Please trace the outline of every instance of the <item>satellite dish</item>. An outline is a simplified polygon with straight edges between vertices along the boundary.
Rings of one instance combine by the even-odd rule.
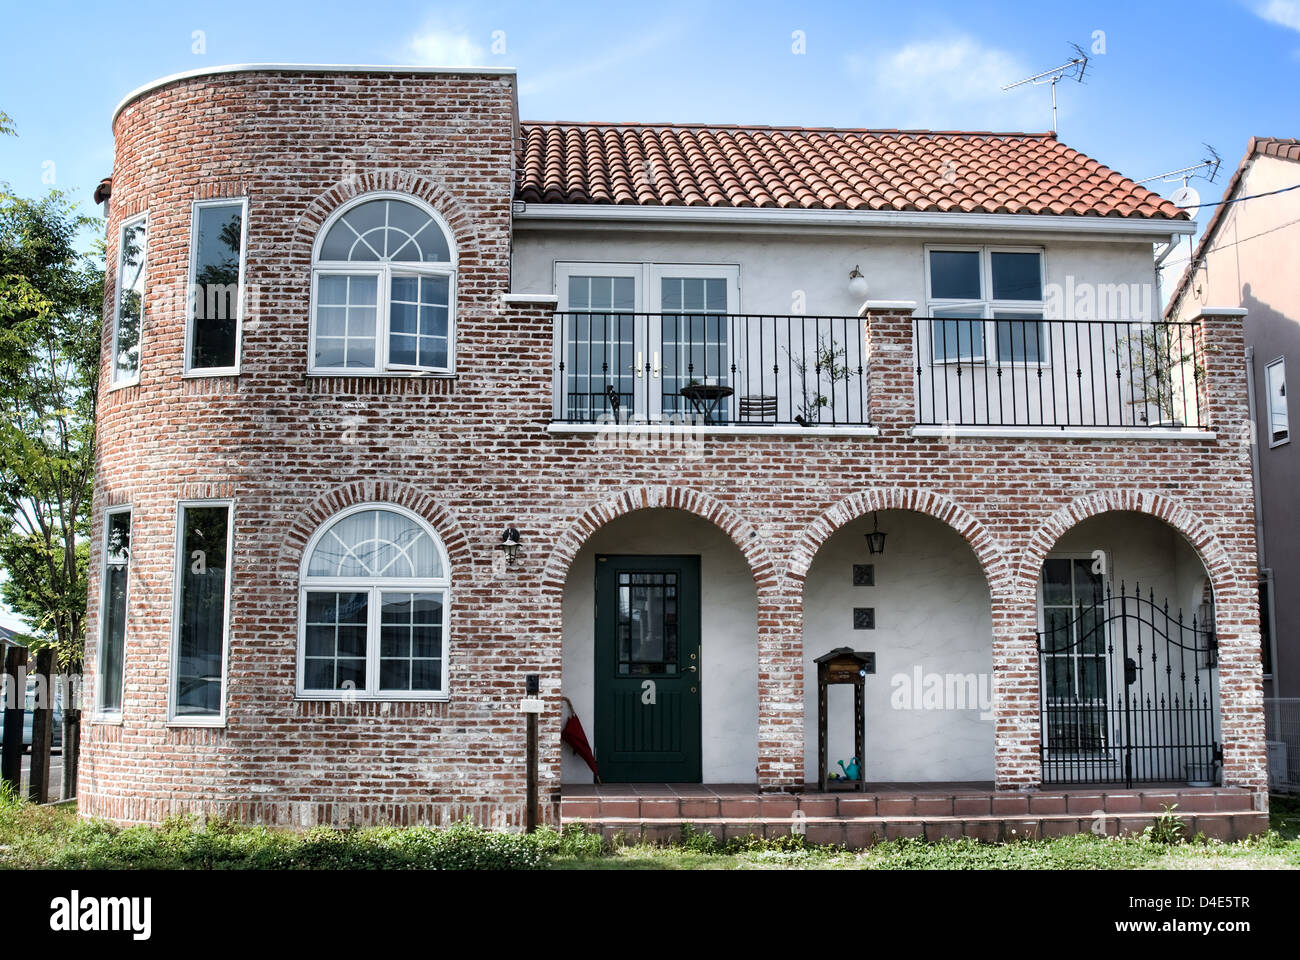
[[[1184,185],[1173,192],[1169,199],[1171,203],[1181,208],[1196,207],[1200,206],[1200,195],[1193,187]]]

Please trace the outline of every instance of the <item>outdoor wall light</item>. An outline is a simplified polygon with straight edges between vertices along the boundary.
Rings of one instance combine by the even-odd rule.
[[[864,275],[860,272],[859,267],[855,265],[849,276],[849,291],[856,299],[865,299],[869,289],[867,281]]]
[[[873,510],[873,531],[865,536],[868,543],[869,553],[873,555],[883,554],[885,542],[886,534],[878,530],[878,524],[877,515]]]
[[[503,533],[501,542],[495,548],[504,552],[507,565],[514,565],[520,543],[520,535],[518,530],[512,526],[508,526]]]

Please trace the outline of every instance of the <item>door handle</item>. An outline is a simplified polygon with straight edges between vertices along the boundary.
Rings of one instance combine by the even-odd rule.
[[[644,378],[643,351],[637,351],[636,371],[636,375],[638,379]]]
[[[694,665],[689,665],[688,668],[689,672],[694,673],[698,672],[697,671],[697,667]]]
[[[653,377],[658,379],[660,375],[660,367],[659,352],[655,351],[653,354]]]

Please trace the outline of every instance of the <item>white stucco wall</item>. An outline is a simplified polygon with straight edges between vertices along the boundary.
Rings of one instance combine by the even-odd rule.
[[[1081,291],[1081,284],[1144,284],[1144,303],[1154,296],[1152,244],[1129,241],[1086,242],[1073,240],[942,235],[895,237],[875,234],[831,235],[790,232],[783,234],[728,232],[628,231],[587,228],[558,230],[517,223],[513,241],[512,286],[513,292],[555,294],[555,263],[572,261],[680,264],[732,264],[740,266],[740,302],[734,312],[853,316],[861,305],[848,291],[849,272],[857,265],[869,283],[869,299],[912,300],[925,313],[925,245],[929,242],[960,246],[987,243],[1043,248],[1046,284]],[[1063,308],[1049,317],[1064,316]]]
[[[594,589],[597,554],[699,555],[701,570],[701,665],[699,682],[702,712],[702,774],[705,783],[751,783],[757,780],[757,604],[753,577],[743,556],[726,535],[706,521],[678,510],[645,510],[622,517],[598,530],[580,551],[570,569],[563,600],[564,631],[561,692],[572,701],[594,748],[596,740],[594,702]],[[563,750],[563,783],[592,783],[588,767],[566,746]]]
[[[805,769],[809,783],[817,779],[817,691],[815,658],[841,645],[876,653],[876,673],[866,680],[866,778],[871,781],[992,781],[994,767],[994,729],[991,713],[992,635],[988,586],[976,557],[961,536],[940,521],[909,511],[880,512],[879,527],[887,533],[885,554],[870,558],[863,535],[872,529],[870,516],[846,525],[823,545],[809,571],[805,597],[806,744]],[[852,686],[830,687],[829,754],[831,771],[853,754]],[[937,674],[946,689],[950,679],[965,692],[971,675],[975,676],[976,693],[965,710],[954,699],[927,710],[926,685]],[[875,565],[875,586],[854,587],[852,573],[854,562]],[[875,608],[875,630],[853,630],[853,607]]]

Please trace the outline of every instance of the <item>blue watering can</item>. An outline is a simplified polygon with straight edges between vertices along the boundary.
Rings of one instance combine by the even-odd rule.
[[[843,760],[838,761],[838,764],[844,772],[844,778],[851,781],[855,781],[859,779],[860,768],[859,765],[859,758],[853,756],[847,766]]]

